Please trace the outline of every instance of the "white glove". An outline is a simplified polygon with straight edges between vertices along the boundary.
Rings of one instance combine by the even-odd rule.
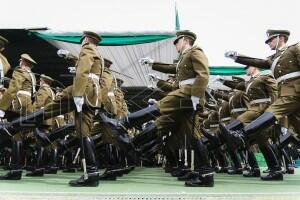
[[[193,105],[193,108],[196,112],[197,108],[197,105],[200,104],[200,98],[195,96],[191,96],[191,100]]]
[[[5,111],[1,110],[0,111],[0,118],[3,118],[5,115]]]
[[[224,55],[226,58],[230,58],[234,60],[238,59],[237,58],[238,53],[235,51],[226,51],[224,54]]]
[[[67,50],[63,49],[59,49],[57,52],[57,55],[60,57],[64,58],[68,58],[70,56],[70,52]]]
[[[144,57],[146,58],[141,58],[139,61],[141,65],[147,65],[151,66],[154,62],[154,60],[148,57]]]
[[[222,76],[217,75],[216,79],[214,80],[222,83],[224,83],[225,80],[222,78],[220,77]]]
[[[74,74],[76,73],[76,68],[74,67],[68,67],[69,73]]]
[[[73,97],[75,105],[76,105],[77,112],[81,112],[82,111],[82,107],[84,103],[84,98],[81,96],[75,96],[77,97]]]
[[[155,99],[150,98],[148,101],[148,104],[151,105],[157,104],[157,100]]]
[[[115,96],[113,92],[108,92],[107,95],[109,97],[114,97]]]
[[[148,74],[150,80],[157,81],[161,79],[160,77],[154,74],[150,74],[152,73]]]

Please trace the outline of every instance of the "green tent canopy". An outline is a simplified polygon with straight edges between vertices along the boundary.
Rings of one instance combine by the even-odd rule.
[[[220,75],[224,76],[241,75],[245,75],[245,71],[244,67],[240,66],[211,66],[210,68],[209,66],[210,75]]]
[[[101,46],[115,46],[132,45],[148,43],[154,42],[175,37],[175,34],[101,34],[102,40],[99,44]],[[53,40],[71,43],[80,44],[81,34],[75,33],[68,33],[70,34],[65,33],[61,34],[57,33],[45,33],[33,32],[29,32],[30,35],[34,35],[40,38]]]

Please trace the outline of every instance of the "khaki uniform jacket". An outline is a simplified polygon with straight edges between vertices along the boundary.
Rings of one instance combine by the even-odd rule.
[[[261,59],[253,58],[241,55],[238,55],[235,62],[247,65],[251,65],[256,67],[263,68],[271,69],[273,73],[275,80],[282,76],[290,73],[300,71],[300,43],[299,43],[286,47],[265,59]],[[300,96],[300,77],[295,78],[281,82],[278,86],[278,92],[279,90],[278,96]],[[279,58],[276,62],[276,58]],[[272,64],[274,64],[273,69]]]
[[[45,107],[48,104],[52,102],[55,98],[55,94],[50,87],[46,85],[42,85],[37,92],[35,97],[35,101],[33,105],[33,109],[36,110],[38,110]],[[45,120],[44,123],[46,125],[52,126],[53,124],[53,119],[47,119],[49,120]]]
[[[33,105],[34,109],[36,110],[40,109],[50,103],[55,99],[55,94],[52,89],[48,86],[44,86],[46,85],[40,87],[36,94],[35,101]]]
[[[239,115],[246,111],[249,107],[249,99],[245,92],[243,91],[235,91],[231,96],[229,99],[229,105],[231,116],[231,117],[235,118]]]
[[[22,110],[23,111],[32,112],[32,104],[31,97],[27,95],[22,94],[18,94],[18,91],[24,91],[29,92],[31,95],[33,91],[33,81],[36,82],[34,74],[29,70],[28,71],[19,67],[17,67],[14,71],[7,90],[4,94],[0,102],[0,109],[6,111],[4,110],[8,110],[11,106],[13,101],[17,101],[19,103],[19,107],[18,108],[14,108],[11,110],[15,111],[19,110],[18,111]],[[33,76],[34,80],[31,80]]]
[[[117,118],[122,118],[127,116],[129,112],[128,109],[124,96],[124,95],[121,89],[120,88],[116,88],[115,90],[115,94],[117,107]]]
[[[230,109],[229,104],[227,101],[223,101],[221,105],[218,110],[219,116],[219,120],[222,124],[223,123],[230,121],[231,119]]]
[[[202,49],[199,47],[195,46],[191,48],[184,51],[180,57],[179,61],[177,65],[171,64],[164,64],[164,65],[160,63],[159,65],[155,64],[152,67],[153,70],[157,70],[166,73],[172,73],[176,72],[176,81],[180,82],[189,79],[195,78],[194,83],[189,85],[184,85],[180,87],[174,91],[171,92],[167,95],[172,95],[176,96],[183,97],[195,96],[200,98],[200,101],[204,106],[205,92],[208,84],[209,74],[208,60]]]
[[[117,106],[114,91],[114,89],[116,86],[115,80],[112,73],[108,68],[104,68],[103,74],[101,80],[101,100],[106,111],[110,113],[111,114],[116,115],[117,113]]]
[[[102,56],[98,52],[97,48],[89,44],[84,44],[81,49],[79,56],[78,61],[75,66],[76,70],[76,74],[73,81],[72,94],[73,97],[77,96],[81,96],[85,97],[85,103],[90,106],[95,107],[101,107],[100,90],[100,85],[99,80],[89,77],[90,74],[94,74],[100,78],[102,74],[104,63]]]
[[[236,81],[226,80],[223,82],[223,86],[224,85],[232,89],[243,90],[241,91],[245,90],[245,81]]]
[[[245,91],[248,97],[250,102],[254,100],[271,98],[271,102],[268,103],[270,103],[274,102],[277,97],[277,84],[274,78],[270,75],[259,75],[259,76],[251,78],[246,84],[246,91]]]
[[[174,90],[178,89],[179,85],[178,87],[178,82],[174,81],[173,82],[166,80],[159,80],[157,83],[157,87],[163,91],[166,92],[170,92]]]
[[[0,53],[0,61],[2,62],[3,68],[3,72],[5,76],[11,67],[8,61],[4,55]]]

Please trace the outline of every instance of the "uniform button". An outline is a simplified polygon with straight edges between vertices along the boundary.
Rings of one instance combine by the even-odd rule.
[[[279,73],[282,73],[281,69],[280,71],[279,69]]]
[[[288,62],[292,63],[294,61],[291,60]]]

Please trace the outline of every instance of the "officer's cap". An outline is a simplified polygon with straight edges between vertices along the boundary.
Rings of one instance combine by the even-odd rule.
[[[176,45],[179,39],[183,37],[188,37],[195,41],[197,37],[196,34],[188,30],[184,30],[176,32],[176,34],[177,38],[174,40],[173,44]]]
[[[29,55],[25,53],[26,54],[22,54],[21,57],[21,58],[26,60],[33,64],[37,64],[36,61],[33,60]]]
[[[41,79],[50,84],[55,80],[53,79],[49,76],[44,75],[46,74],[41,74],[40,79]]]
[[[0,46],[5,46],[8,42],[8,40],[2,36],[0,36]]]
[[[270,41],[275,37],[282,35],[282,36],[286,36],[288,38],[290,34],[290,31],[286,30],[274,30],[268,29],[266,33],[268,38],[267,39],[265,42],[266,44]]]
[[[106,58],[104,58],[104,66],[108,68],[112,65],[113,62],[110,60]]]
[[[101,41],[102,40],[101,36],[94,32],[90,31],[84,31],[82,37],[81,36],[81,41],[86,37],[92,38],[92,39],[96,40],[97,43]]]

